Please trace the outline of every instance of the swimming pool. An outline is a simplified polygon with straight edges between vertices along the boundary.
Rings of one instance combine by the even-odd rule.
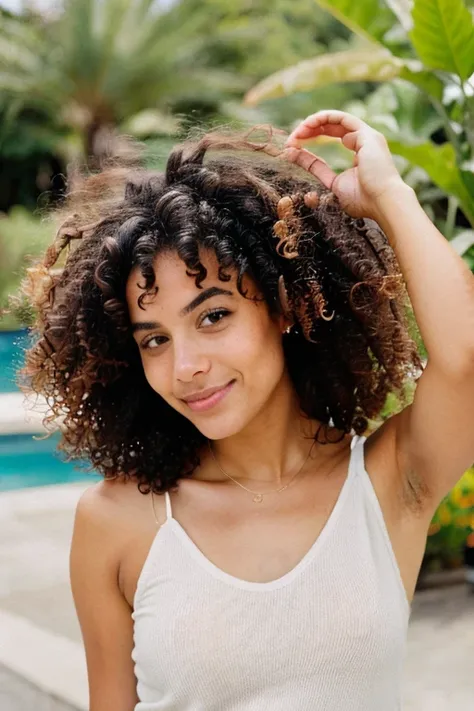
[[[79,462],[69,463],[63,461],[56,449],[59,438],[59,433],[45,439],[34,439],[32,434],[9,434],[0,434],[0,491],[3,491],[71,482],[88,481],[92,484],[101,479],[99,475],[81,468]],[[23,350],[29,343],[29,333],[27,329],[0,332],[0,393],[18,392],[14,375],[23,362]]]
[[[18,391],[15,381],[15,371],[22,365],[23,357],[23,349],[28,345],[28,331],[25,329],[13,331],[0,331],[0,393]]]
[[[101,479],[100,475],[77,468],[79,463],[66,463],[59,458],[59,453],[54,450],[60,436],[56,434],[47,439],[35,440],[32,435],[24,434],[0,435],[0,491],[4,491],[25,488],[72,482],[85,481],[92,484]]]

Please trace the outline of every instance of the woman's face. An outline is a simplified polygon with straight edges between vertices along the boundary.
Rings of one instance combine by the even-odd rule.
[[[137,301],[143,290],[137,287],[145,282],[138,269],[132,271],[127,283],[126,295],[134,336],[139,349],[146,378],[152,388],[170,405],[188,419],[209,439],[221,439],[240,432],[260,413],[283,381],[285,366],[282,344],[282,332],[286,324],[282,317],[271,317],[265,301],[255,302],[240,295],[237,289],[235,272],[228,283],[218,280],[218,262],[213,252],[203,251],[200,258],[207,271],[207,276],[198,290],[194,277],[186,276],[186,266],[175,253],[159,254],[155,261],[157,295],[144,298],[144,310],[139,307]],[[244,277],[243,288],[251,296],[257,294],[256,286],[248,277]],[[188,397],[195,397],[210,389],[220,389],[205,400],[187,401]]]

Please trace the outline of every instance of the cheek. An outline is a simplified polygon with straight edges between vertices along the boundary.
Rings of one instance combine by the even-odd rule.
[[[152,357],[144,358],[141,360],[145,378],[153,390],[162,396],[167,399],[166,394],[169,389],[168,380],[168,369],[164,365],[162,358],[162,362],[158,363],[159,359],[155,359]]]
[[[244,337],[236,339],[233,354],[234,368],[241,371],[246,381],[255,383],[263,389],[263,384],[272,384],[280,378],[285,365],[281,334],[278,328],[270,323],[264,329],[260,325],[254,329],[249,329]]]
[[[270,388],[280,379],[285,366],[281,332],[277,326],[270,321],[262,322],[259,318],[252,322],[247,322],[241,332],[235,331],[217,344],[207,354],[211,363],[211,368],[219,378],[238,373],[242,376],[246,385],[255,385],[256,391],[264,392]],[[173,374],[172,348],[158,358],[148,357],[141,358],[145,377],[151,388],[172,405],[176,406],[173,396]]]

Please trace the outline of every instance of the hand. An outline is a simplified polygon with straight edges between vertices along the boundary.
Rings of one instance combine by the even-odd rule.
[[[384,136],[360,119],[348,113],[335,110],[323,110],[309,116],[298,125],[287,140],[284,155],[287,159],[299,165],[310,172],[337,196],[342,208],[353,217],[368,217],[378,221],[386,199],[394,199],[394,191],[401,186],[408,188],[398,173]],[[300,146],[301,142],[320,135],[330,136],[341,140],[344,146],[354,151],[354,166],[337,175],[326,162]]]

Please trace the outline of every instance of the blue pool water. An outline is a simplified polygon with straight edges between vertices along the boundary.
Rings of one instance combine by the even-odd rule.
[[[101,477],[93,472],[88,472],[78,467],[78,463],[66,463],[59,458],[59,453],[54,450],[60,436],[56,434],[47,439],[36,440],[29,434],[0,435],[0,491],[10,490],[71,482],[84,481],[92,483],[99,481]]]
[[[35,439],[29,434],[12,434],[10,435],[0,435],[0,491],[79,481],[88,481],[92,484],[100,479],[99,475],[80,467],[79,462],[69,463],[63,461],[56,449],[59,438],[59,433],[45,439]],[[28,346],[30,339],[28,331],[24,330],[0,332],[0,394],[17,391],[15,376],[16,371],[22,365],[24,348]]]
[[[4,331],[0,332],[0,392],[12,392],[18,390],[15,381],[15,371],[22,365],[23,359],[23,351],[29,342],[28,331],[25,329],[16,331]]]

